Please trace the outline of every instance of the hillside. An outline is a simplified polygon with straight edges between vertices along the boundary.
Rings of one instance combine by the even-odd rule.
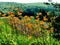
[[[52,10],[56,9],[52,6],[54,5],[47,5],[43,3],[32,3],[24,4],[20,3],[8,2],[0,2],[0,10],[6,13],[7,11],[13,11],[14,8],[18,7],[22,9],[23,10],[29,9],[33,10],[31,9],[36,10],[43,9],[48,10]],[[13,10],[11,10],[11,9],[12,9]]]

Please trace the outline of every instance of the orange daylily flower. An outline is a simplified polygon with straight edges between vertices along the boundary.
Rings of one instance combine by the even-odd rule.
[[[15,16],[13,12],[8,12],[9,16],[13,16],[11,17]]]
[[[34,21],[39,22],[39,18],[38,18]]]
[[[31,16],[30,16],[31,19],[35,17]]]
[[[7,16],[5,15],[7,14],[2,14],[3,17]]]
[[[40,22],[41,25],[46,23],[43,21]]]
[[[12,14],[9,16],[13,17],[16,15]]]
[[[21,23],[24,23],[24,20],[21,20]]]
[[[45,21],[49,20],[45,17],[43,17],[43,20]]]
[[[40,15],[42,15],[41,11],[39,14]]]
[[[8,14],[15,14],[12,12],[8,12]]]
[[[27,27],[31,27],[33,25],[29,23],[28,25],[27,23]]]
[[[22,16],[17,16],[20,18],[22,18]]]
[[[14,19],[15,21],[20,20],[16,17],[14,17]]]
[[[22,12],[17,12],[18,15],[22,15]]]
[[[48,26],[43,26],[44,29],[48,28]]]
[[[19,10],[19,8],[15,8],[15,10]]]
[[[27,21],[29,22],[31,20],[28,16]]]
[[[39,18],[39,16],[36,16],[36,18]]]
[[[29,16],[25,15],[24,18],[27,18]]]

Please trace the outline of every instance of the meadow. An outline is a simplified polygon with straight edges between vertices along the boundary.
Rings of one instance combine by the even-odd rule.
[[[13,10],[15,11],[9,11],[6,13],[5,13],[2,11],[0,11],[0,45],[60,45],[60,40],[58,40],[60,38],[58,36],[58,39],[55,37],[54,37],[56,32],[55,31],[55,27],[54,27],[56,24],[59,26],[59,23],[58,25],[56,21],[56,19],[60,16],[54,15],[54,12],[52,15],[51,11],[45,11],[47,12],[42,11],[44,12],[40,11],[36,13],[37,12],[33,12],[37,14],[33,15],[32,16],[30,12],[29,15],[25,14],[25,12],[19,8],[14,8]],[[58,33],[60,33],[59,31],[60,29],[58,26],[58,30],[59,29],[58,31],[57,29]],[[58,35],[57,33],[56,35]],[[12,10],[12,7],[11,8]]]

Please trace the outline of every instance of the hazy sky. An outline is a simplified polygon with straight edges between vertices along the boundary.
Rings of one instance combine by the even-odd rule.
[[[48,0],[0,0],[0,2],[14,2],[25,3],[29,3],[40,2],[48,2]],[[60,0],[52,0],[52,2],[55,2],[56,4],[56,2],[60,3]]]

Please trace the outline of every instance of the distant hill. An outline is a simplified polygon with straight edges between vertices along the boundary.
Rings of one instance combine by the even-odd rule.
[[[3,11],[5,13],[9,11],[13,11],[13,9],[17,7],[23,10],[24,11],[28,10],[27,11],[29,10],[34,11],[40,11],[38,10],[43,9],[47,11],[53,11],[57,9],[51,4],[41,3],[28,3],[26,4],[22,3],[10,2],[0,2],[0,11]]]

